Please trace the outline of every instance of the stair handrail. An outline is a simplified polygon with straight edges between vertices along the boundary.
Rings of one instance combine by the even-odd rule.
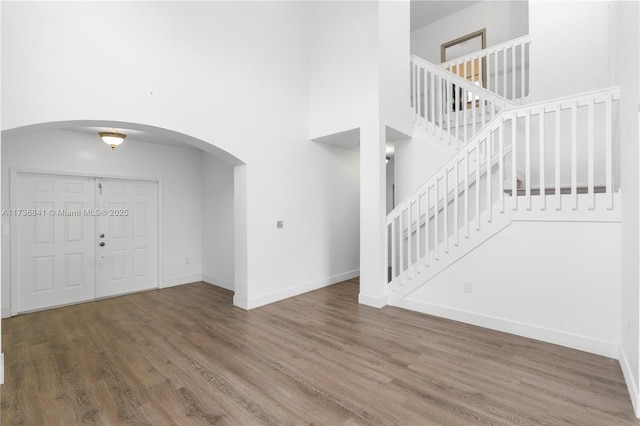
[[[481,86],[472,83],[468,80],[461,77],[445,69],[440,65],[432,63],[416,55],[412,55],[411,60],[425,68],[431,70],[435,73],[443,78],[464,89],[470,91],[476,91],[484,93],[486,98],[490,99],[501,105],[504,105],[505,107],[514,106],[514,102]]]
[[[507,110],[509,112],[514,112],[521,113],[528,110],[537,110],[543,107],[547,110],[556,106],[568,107],[574,102],[578,102],[578,105],[584,105],[589,98],[592,98],[597,101],[603,101],[608,95],[612,95],[614,100],[619,100],[620,96],[620,90],[619,86],[613,86],[607,88],[597,89],[572,95],[568,95],[551,99],[528,104],[515,106]]]
[[[488,123],[499,111],[514,106],[513,102],[448,71],[413,54],[411,60],[411,104],[416,124],[435,134],[438,130],[441,138],[447,137],[450,145],[455,144],[455,149],[459,149],[467,143],[479,129]]]
[[[445,169],[450,169],[454,165],[456,161],[465,156],[463,152],[463,148],[467,148],[467,150],[473,150],[475,146],[473,144],[484,138],[488,132],[495,130],[502,117],[502,113],[500,113],[478,132],[473,137],[470,141],[455,154],[437,171],[432,175],[421,185],[415,190],[405,197],[403,201],[399,204],[387,214],[387,223],[391,216],[398,213],[398,211],[406,209],[408,200],[412,200],[419,194],[424,192],[429,187],[433,187],[433,182],[440,172]]]
[[[591,98],[600,102],[605,101],[608,95],[612,95],[611,100],[619,100],[620,94],[620,90],[618,86],[599,89],[582,93],[578,95],[570,95],[552,99],[510,108],[502,111],[470,139],[468,145],[487,137],[488,133],[495,131],[504,118],[505,114],[521,116],[526,111],[542,110],[550,110],[556,107],[571,107],[574,102],[577,106],[581,106],[585,105],[585,99]],[[400,204],[390,211],[386,218],[388,218],[401,209],[406,202],[425,189],[433,178],[442,170],[453,164],[459,158],[464,156],[464,153],[458,152],[420,186],[406,197]]]
[[[445,69],[450,69],[470,62],[475,66],[474,60],[484,59],[483,66],[479,66],[480,81],[486,82],[486,88],[497,94],[502,92],[502,96],[511,100],[520,99],[525,98],[529,93],[528,88],[529,76],[527,65],[527,47],[532,43],[532,39],[531,35],[525,35],[445,62],[441,63],[440,66]],[[511,66],[512,78],[507,80],[506,76],[506,70]],[[519,62],[521,72],[516,76],[512,71],[518,67]],[[502,71],[502,80],[498,82],[500,71]],[[500,53],[502,53],[502,59],[498,58]],[[506,53],[511,50],[511,55]],[[489,59],[493,54],[493,60]],[[510,55],[510,61],[506,58]],[[486,81],[488,75],[490,81]],[[493,86],[491,83],[493,75]]]
[[[458,58],[455,58],[440,64],[441,68],[447,68],[460,62],[467,62],[470,60],[490,55],[515,45],[528,44],[532,43],[532,38],[530,34],[503,42],[469,54]]]

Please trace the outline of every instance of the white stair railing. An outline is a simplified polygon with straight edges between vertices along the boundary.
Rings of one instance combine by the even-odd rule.
[[[457,150],[471,139],[475,133],[495,117],[500,110],[513,106],[513,103],[469,81],[447,71],[439,66],[428,62],[414,55],[411,59],[411,104],[416,124],[437,135],[444,139]]]
[[[388,284],[388,302],[396,301],[410,293],[509,223],[511,213],[516,211],[577,210],[612,210],[616,190],[613,133],[614,106],[619,98],[619,89],[613,88],[502,111],[447,163],[416,191],[400,203],[387,217],[387,258],[390,269]]]
[[[472,76],[482,83],[483,87],[509,100],[516,100],[524,98],[529,95],[529,49],[531,41],[531,36],[527,35],[477,52],[442,63],[441,67],[461,76]]]

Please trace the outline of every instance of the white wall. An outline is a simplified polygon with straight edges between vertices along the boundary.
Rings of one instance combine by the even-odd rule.
[[[611,70],[612,51],[611,38],[615,28],[612,23],[612,1],[561,1],[529,0],[529,30],[533,40],[530,49],[530,91],[533,102],[613,86]]]
[[[0,384],[4,384],[4,354],[2,351],[2,344],[0,338]],[[2,300],[2,293],[0,290],[0,307],[4,306]],[[2,257],[1,253],[2,251],[2,244],[0,244],[0,260]],[[2,275],[1,260],[0,262],[0,278]],[[1,122],[2,118],[0,116],[0,130],[2,127]],[[1,11],[2,7],[0,5],[0,21],[1,19]],[[1,324],[1,320],[0,323],[0,334],[2,329]],[[2,59],[0,54],[0,64],[2,63]],[[1,147],[1,137],[0,136],[0,149]],[[0,65],[0,71],[3,67]],[[0,33],[0,40],[2,37]],[[1,153],[0,156],[1,159]],[[1,81],[1,76],[0,77]],[[1,182],[1,177],[0,180]]]
[[[2,4],[2,61],[5,65],[2,74],[2,124],[4,130],[31,124],[77,120],[111,120],[169,129],[214,145],[244,163],[246,214],[246,228],[242,230],[246,243],[246,269],[240,290],[235,272],[237,304],[245,308],[258,306],[353,276],[358,271],[358,156],[341,149],[318,145],[308,140],[309,100],[309,39],[308,4],[299,2],[107,2],[91,4],[79,2]],[[275,229],[278,219],[286,223],[282,230]]]
[[[638,170],[640,165],[640,151],[638,147],[640,136],[640,112],[638,108],[640,104],[640,32],[637,25],[640,20],[640,8],[638,2],[617,2],[614,12],[617,43],[613,52],[615,56],[616,82],[621,88],[619,124],[620,145],[622,206],[621,269],[621,349],[620,360],[636,415],[640,415],[640,396],[638,387],[640,383],[639,351],[640,341],[640,294],[639,290],[640,272],[639,266],[640,252],[640,179]]]
[[[398,205],[443,166],[451,158],[452,152],[442,147],[443,143],[438,136],[433,135],[422,128],[416,127],[412,139],[396,141],[395,146],[395,183],[396,205]]]
[[[385,273],[384,258],[384,216],[386,202],[385,149],[387,126],[400,133],[410,133],[412,128],[408,103],[409,47],[409,1],[374,2],[312,2],[309,12],[310,37],[309,50],[309,133],[311,138],[317,139],[354,129],[360,129],[360,195],[360,302],[377,306],[383,305]]]
[[[399,302],[399,306],[478,325],[617,358],[620,338],[620,224],[601,222],[513,222],[510,226],[440,274],[430,282]],[[464,282],[471,283],[472,293],[464,293]]]
[[[230,290],[234,290],[234,171],[232,167],[209,153],[201,156],[203,175],[202,183],[203,189],[202,199],[203,205],[203,268],[202,272],[204,281]]]
[[[441,63],[441,45],[445,43],[486,27],[486,46],[489,47],[528,34],[529,30],[528,1],[483,1],[412,32],[411,37],[411,53],[433,63]]]
[[[202,280],[202,173],[201,152],[194,149],[147,143],[128,138],[123,144],[113,151],[95,135],[59,130],[51,130],[44,132],[34,131],[3,133],[2,142],[2,208],[9,208],[10,168],[101,176],[161,180],[162,242],[160,286],[169,286]],[[2,308],[3,316],[10,314],[10,217],[2,217]],[[190,260],[189,264],[184,263],[187,256]]]
[[[65,121],[102,119],[146,124],[181,132],[208,142],[244,161],[261,154],[249,140],[253,137],[269,140],[283,133],[292,136],[305,133],[307,94],[307,51],[305,22],[306,10],[303,4],[279,2],[223,2],[105,2],[92,4],[77,2],[12,3],[4,5],[2,17],[2,55],[7,64],[2,73],[3,128],[8,129],[36,123]],[[109,63],[120,66],[105,66],[105,60]]]
[[[378,2],[378,46],[380,115],[384,125],[406,136],[410,136],[413,130],[412,111],[409,100],[410,86],[409,76],[410,72],[410,64],[408,59],[410,55],[410,2],[406,0],[387,1]]]
[[[376,2],[359,2],[319,1],[310,3],[309,18],[309,137],[313,139],[361,127],[367,116],[377,112],[378,81],[377,32],[378,11]]]
[[[258,267],[254,272],[250,267],[248,279],[269,285],[272,291],[257,297],[256,303],[266,303],[353,277],[358,275],[358,217],[359,157],[357,153],[329,145],[307,141],[290,145],[288,154],[290,159],[287,163],[275,162],[258,176],[253,174],[255,168],[248,167],[249,180],[262,179],[265,184],[261,194],[250,189],[247,197],[249,221],[252,215],[259,225],[257,230],[249,229],[248,240],[254,239],[258,249],[247,257]],[[276,228],[277,221],[283,221],[284,227],[280,229]]]

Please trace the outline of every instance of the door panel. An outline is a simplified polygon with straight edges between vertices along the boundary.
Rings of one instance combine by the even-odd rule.
[[[98,184],[98,203],[100,208],[109,214],[98,216],[98,235],[105,235],[98,238],[99,257],[98,262],[97,296],[104,297],[158,287],[157,260],[157,182],[99,179]]]
[[[21,312],[93,299],[95,295],[95,250],[94,243],[95,221],[93,217],[83,215],[84,211],[95,208],[94,182],[92,178],[28,174],[17,174],[17,202],[16,209],[34,209],[36,216],[19,215],[15,216],[17,265],[16,277],[18,292],[18,311]]]
[[[53,280],[54,276],[54,256],[41,256],[32,258],[35,267],[34,288],[34,293],[52,292],[54,289],[54,284]]]
[[[31,209],[38,213],[28,216],[22,213],[14,218],[15,232],[16,273],[17,312],[25,312],[153,288],[158,287],[158,220],[158,186],[156,182],[18,173],[16,184],[16,209]]]

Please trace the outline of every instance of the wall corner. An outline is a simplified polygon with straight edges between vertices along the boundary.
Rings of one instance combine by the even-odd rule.
[[[358,302],[360,304],[380,309],[387,305],[387,297],[385,296],[380,297],[372,296],[360,293],[358,297]]]
[[[623,346],[621,344],[620,348],[619,361],[620,365],[625,381],[633,407],[636,418],[640,418],[640,395],[638,389],[636,380],[634,379],[633,372],[628,359],[624,350]]]

